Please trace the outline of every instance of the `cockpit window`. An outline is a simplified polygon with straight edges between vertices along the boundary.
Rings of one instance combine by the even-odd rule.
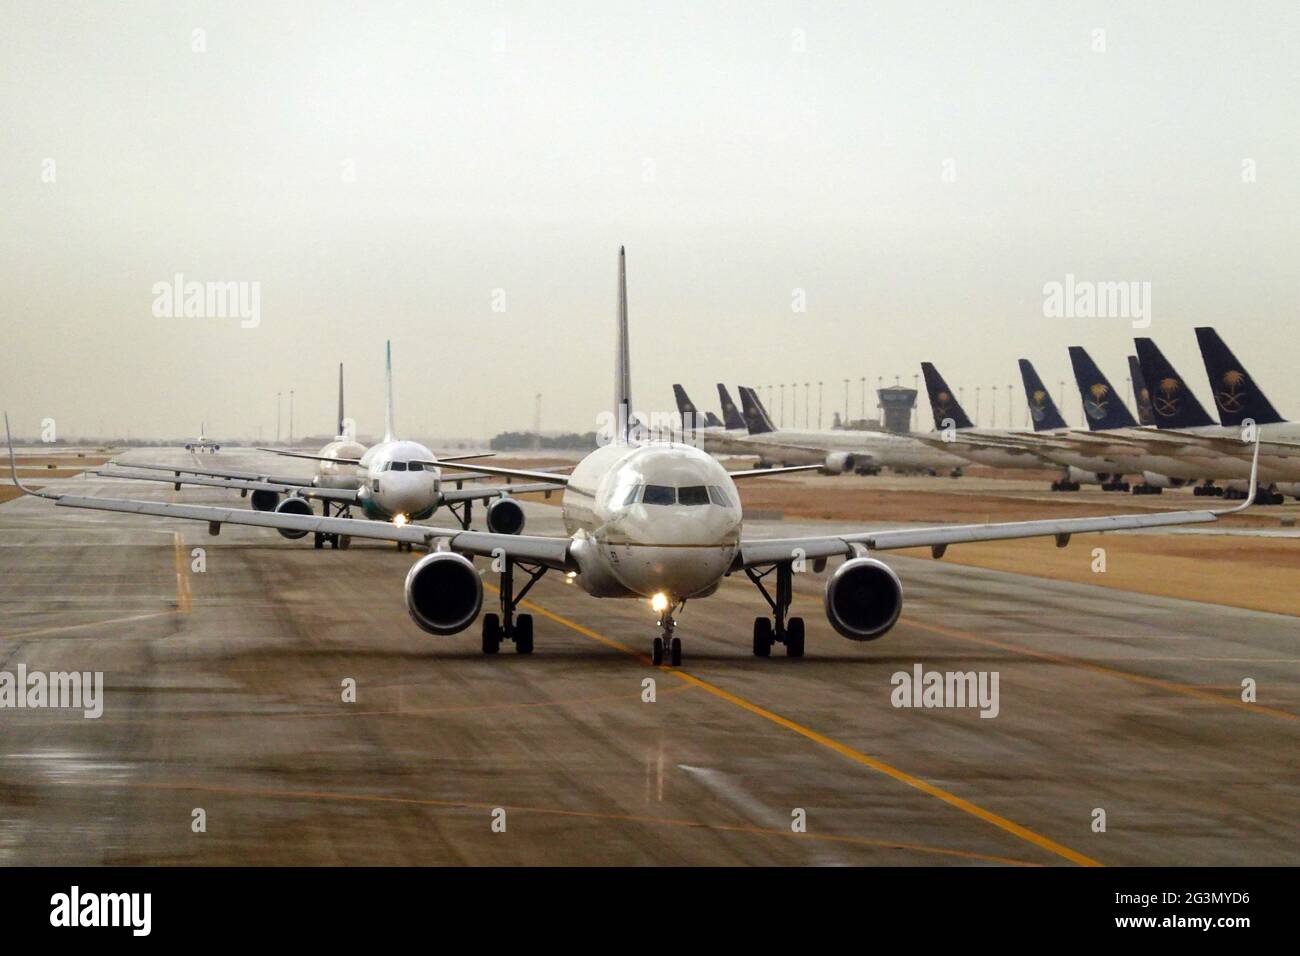
[[[677,499],[677,489],[671,486],[653,485],[646,485],[641,499],[643,504],[654,505],[673,505]]]
[[[730,499],[726,492],[719,486],[708,486],[708,494],[710,499],[714,504],[726,507],[733,507]]]
[[[407,463],[403,461],[393,461],[391,464],[391,471],[403,472],[407,470]]]
[[[621,504],[622,507],[626,507],[636,503],[639,498],[644,486],[640,485],[636,485],[629,489]]]
[[[699,486],[685,486],[677,489],[678,501],[680,505],[706,505],[710,503],[708,488],[704,485]]]
[[[423,471],[425,466],[422,462],[414,461],[410,461],[408,465],[410,471]]]

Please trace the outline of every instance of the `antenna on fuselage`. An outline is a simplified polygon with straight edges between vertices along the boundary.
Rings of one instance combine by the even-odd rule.
[[[615,394],[616,442],[625,444],[630,441],[631,425],[630,370],[628,336],[628,311],[626,281],[625,248],[620,246],[619,261],[618,322],[615,379]]]
[[[391,340],[387,340],[386,346],[385,391],[385,442],[395,441],[393,422],[393,383],[391,349]]]

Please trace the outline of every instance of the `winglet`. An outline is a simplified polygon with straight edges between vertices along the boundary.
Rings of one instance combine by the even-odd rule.
[[[60,496],[27,487],[19,478],[16,465],[16,460],[7,412],[4,415],[6,438],[12,481],[25,494],[40,497],[56,499]]]
[[[1257,431],[1252,461],[1249,483],[1249,489],[1247,497],[1244,501],[1234,507],[1214,512],[1220,516],[1242,511],[1248,508],[1255,502],[1258,486],[1258,466],[1261,437]]]

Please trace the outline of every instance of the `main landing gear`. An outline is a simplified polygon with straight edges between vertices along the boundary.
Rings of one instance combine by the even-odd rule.
[[[472,517],[473,505],[473,501],[467,499],[458,505],[453,503],[448,502],[447,505],[448,510],[456,519],[461,526],[462,530],[469,530]],[[459,482],[456,488],[460,488]]]
[[[351,537],[330,532],[315,532],[313,536],[314,547],[319,550],[327,544],[334,550],[345,550],[349,548],[351,543]],[[331,501],[322,498],[322,517],[328,517],[351,518],[350,506],[346,504],[334,503],[334,513],[331,515]]]
[[[681,665],[682,655],[682,643],[680,638],[673,636],[673,632],[676,624],[673,614],[685,605],[684,601],[674,607],[668,608],[659,623],[663,630],[662,636],[655,637],[652,644],[652,663],[656,666],[663,664],[666,651],[670,666],[676,667]]]
[[[755,619],[753,633],[753,654],[758,657],[769,657],[773,643],[780,642],[785,644],[787,656],[794,658],[803,657],[805,647],[805,630],[803,617],[786,617],[793,598],[792,580],[793,576],[792,562],[781,562],[760,573],[751,568],[746,568],[745,573],[756,586],[774,612],[774,618],[759,617]],[[772,596],[761,581],[774,571],[776,575],[776,595]]]
[[[1061,492],[1076,491],[1080,490],[1080,484],[1066,479],[1062,479],[1051,483],[1050,490],[1054,492]]]
[[[1197,485],[1193,490],[1193,496],[1204,496],[1223,497],[1225,489],[1215,485],[1208,480],[1201,485]]]
[[[515,614],[515,610],[531,588],[549,569],[545,566],[530,567],[520,564],[520,569],[530,578],[518,593],[514,593],[514,567],[517,562],[503,557],[504,567],[500,575],[500,592],[501,614],[492,613],[484,614],[482,622],[482,653],[489,655],[498,653],[502,639],[513,640],[517,654],[526,655],[533,652],[533,618],[531,614]]]

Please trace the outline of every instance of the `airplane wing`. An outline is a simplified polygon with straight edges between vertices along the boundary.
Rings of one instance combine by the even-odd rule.
[[[529,484],[515,484],[479,486],[473,488],[441,491],[441,501],[448,503],[459,503],[464,501],[488,499],[501,496],[540,492],[551,493],[560,489],[555,483],[531,483]]]
[[[776,475],[785,473],[802,472],[821,469],[821,465],[814,464],[810,465],[788,466],[783,467],[761,468],[729,472],[728,475],[735,480]]]
[[[935,558],[940,558],[950,544],[1054,536],[1062,548],[1073,534],[1174,526],[1215,521],[1222,515],[1240,511],[1254,503],[1259,454],[1257,442],[1253,460],[1249,495],[1242,504],[1223,510],[1194,510],[1141,514],[912,528],[781,539],[742,540],[732,571],[774,564],[796,557],[813,560],[903,548],[930,547]]]
[[[555,485],[566,485],[570,477],[566,474],[559,474],[541,470],[516,469],[481,465],[462,465],[451,463],[451,459],[423,460],[424,465],[456,470],[465,470],[500,476],[523,479],[538,482],[545,482]]]
[[[287,457],[344,464],[359,465],[360,459],[325,456],[287,450],[262,447],[257,447],[256,450]],[[493,457],[494,453],[490,452],[477,453],[451,456],[423,462],[430,465],[439,466],[445,463],[489,457]]]
[[[172,484],[178,489],[181,485],[225,488],[240,491],[245,493],[264,490],[286,495],[291,495],[320,500],[326,500],[354,505],[359,504],[360,500],[357,490],[296,485],[266,480],[248,480],[236,478],[221,478],[193,475],[179,478],[148,475],[136,475],[123,472],[101,470],[90,473],[101,477],[158,482]]]
[[[285,485],[300,486],[311,486],[312,478],[276,476],[261,472],[235,471],[212,469],[202,469],[152,464],[143,464],[112,461],[112,465],[139,470],[149,470],[172,473],[177,476],[184,475],[196,475],[210,477],[239,479],[251,481],[269,481]]]

